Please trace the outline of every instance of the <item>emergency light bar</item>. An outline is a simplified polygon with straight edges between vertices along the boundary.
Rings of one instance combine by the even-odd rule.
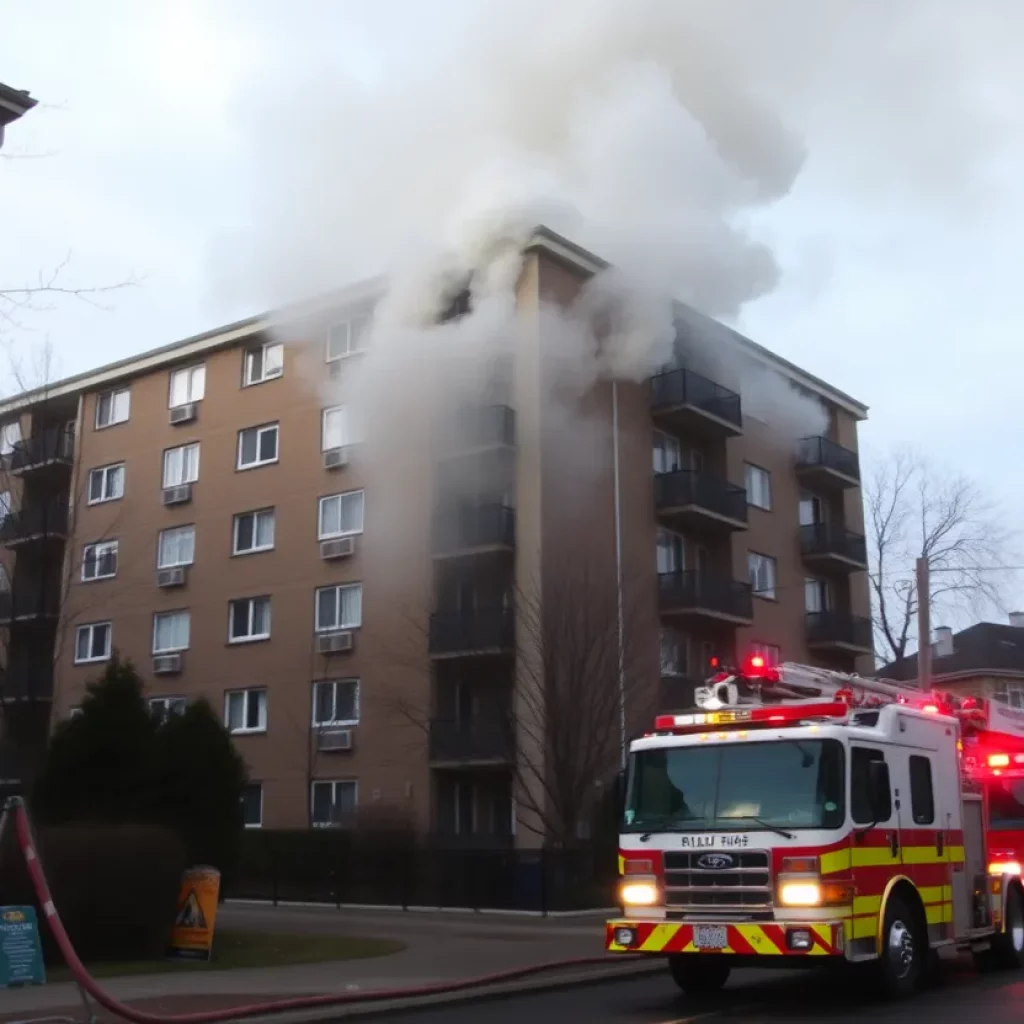
[[[812,719],[826,718],[845,719],[851,710],[848,704],[840,702],[810,702],[785,705],[754,707],[747,709],[659,715],[655,720],[655,731],[684,732],[701,731],[710,726],[752,726],[763,727],[792,724]]]

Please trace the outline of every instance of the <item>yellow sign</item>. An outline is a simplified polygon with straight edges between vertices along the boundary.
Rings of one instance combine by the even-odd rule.
[[[177,958],[210,960],[211,956],[214,930],[219,898],[220,873],[212,867],[196,867],[185,872],[180,891],[174,925],[167,955]]]

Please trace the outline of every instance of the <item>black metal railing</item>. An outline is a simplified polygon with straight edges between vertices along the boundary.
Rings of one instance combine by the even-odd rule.
[[[58,588],[26,586],[0,591],[0,623],[8,623],[20,619],[56,619],[59,613],[60,597]]]
[[[660,373],[650,379],[650,407],[654,411],[681,406],[690,406],[731,423],[738,428],[742,426],[741,400],[740,395],[692,371],[682,368],[677,368]]]
[[[442,447],[446,452],[496,446],[515,446],[515,411],[507,405],[496,404],[472,407],[461,410],[454,415],[443,432]]]
[[[661,511],[688,506],[696,506],[718,515],[747,523],[748,515],[747,496],[744,488],[714,477],[691,471],[681,470],[655,475],[654,480],[656,508]]]
[[[830,523],[817,523],[801,526],[800,530],[801,552],[807,556],[821,556],[834,555],[862,565],[867,565],[867,555],[866,538],[862,535],[849,530],[840,524]]]
[[[817,468],[831,470],[858,481],[860,480],[859,458],[857,453],[840,445],[824,436],[802,438],[797,444],[796,463],[797,469],[812,469]]]
[[[467,720],[451,718],[431,719],[429,731],[429,756],[432,761],[510,761],[514,752],[514,724],[510,715],[495,714],[483,715]]]
[[[0,542],[6,543],[25,540],[36,537],[47,537],[66,538],[69,526],[69,509],[67,504],[62,502],[42,504],[33,504],[18,511],[10,510],[0,521]]]
[[[48,700],[52,698],[54,690],[54,670],[52,659],[46,659],[44,645],[38,645],[27,656],[19,656],[16,651],[12,651],[9,663],[0,670],[0,698],[7,700]]]
[[[872,624],[870,618],[837,611],[808,612],[806,616],[808,643],[813,645],[828,644],[841,644],[869,650],[873,649]]]
[[[449,654],[464,651],[504,651],[514,648],[515,626],[513,609],[497,608],[466,611],[440,611],[431,615],[429,626],[429,651],[435,654]]]
[[[511,548],[515,542],[515,509],[498,503],[473,505],[461,504],[440,510],[435,514],[433,534],[433,550],[436,555],[474,548],[502,546]]]
[[[659,606],[665,610],[705,609],[711,612],[739,619],[753,619],[752,589],[750,584],[696,570],[659,573]]]
[[[53,463],[68,465],[72,463],[74,455],[74,433],[66,428],[47,428],[14,444],[9,458],[10,471],[21,472],[40,466]]]

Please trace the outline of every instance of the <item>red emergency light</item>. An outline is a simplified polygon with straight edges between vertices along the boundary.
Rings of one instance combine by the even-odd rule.
[[[659,715],[655,720],[655,731],[677,733],[700,732],[723,726],[750,727],[786,726],[813,719],[828,718],[845,719],[851,709],[843,702],[816,702],[804,704],[783,705],[742,709]]]

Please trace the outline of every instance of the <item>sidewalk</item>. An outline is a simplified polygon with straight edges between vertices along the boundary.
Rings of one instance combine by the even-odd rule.
[[[173,973],[103,979],[102,987],[116,998],[154,1013],[177,1014],[235,1005],[240,1006],[278,997],[382,989],[405,989],[450,980],[470,978],[550,961],[603,954],[603,916],[566,919],[498,919],[475,914],[382,912],[231,904],[221,907],[217,926],[297,934],[332,934],[399,939],[408,947],[401,952],[373,959],[218,971],[188,970]],[[68,982],[36,988],[5,991],[0,996],[0,1022],[51,1015],[84,1016],[76,987]],[[586,972],[595,979],[614,970],[636,969],[633,964],[613,962]],[[291,1020],[338,1017],[339,1011],[318,1010],[288,1015]]]

